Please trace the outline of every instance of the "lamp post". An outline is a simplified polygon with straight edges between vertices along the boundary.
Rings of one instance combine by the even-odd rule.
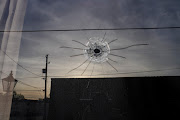
[[[8,120],[9,119],[11,104],[12,100],[12,96],[11,93],[12,93],[17,82],[18,81],[14,79],[12,71],[11,71],[8,77],[7,77],[3,79],[2,78],[3,91],[7,93],[4,95],[4,110],[3,117],[4,115],[3,120]]]
[[[3,91],[7,93],[12,92],[13,91],[15,86],[17,82],[18,81],[14,79],[12,71],[11,71],[8,77],[7,77],[3,79],[2,78]]]

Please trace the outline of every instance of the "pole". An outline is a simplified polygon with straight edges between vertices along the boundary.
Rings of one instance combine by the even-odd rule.
[[[47,109],[46,105],[47,101],[47,76],[48,62],[48,53],[46,56],[46,62],[45,75],[45,91],[44,104],[44,120],[47,120],[47,110],[45,109]]]

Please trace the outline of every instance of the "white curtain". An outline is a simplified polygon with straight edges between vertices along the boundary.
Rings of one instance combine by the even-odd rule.
[[[12,101],[12,92],[3,92],[3,90],[2,79],[7,77],[11,71],[13,72],[13,76],[15,79],[17,64],[14,61],[19,62],[18,61],[19,52],[22,34],[21,32],[6,32],[2,33],[1,31],[0,36],[0,61],[0,80],[1,78],[0,85],[0,120],[9,120],[10,114],[11,105]],[[23,28],[24,18],[26,10],[27,2],[27,0],[4,0],[2,1],[0,6],[3,11],[3,12],[0,13],[0,30],[3,31],[15,31],[13,30],[21,31]],[[14,60],[13,62],[10,58],[11,58]]]

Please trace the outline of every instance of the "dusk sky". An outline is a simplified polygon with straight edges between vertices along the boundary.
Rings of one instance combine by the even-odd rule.
[[[30,33],[32,32],[22,33],[22,38],[19,56],[19,64],[36,74],[43,76],[42,69],[45,68],[45,55],[49,54],[48,76],[53,76],[48,78],[48,92],[50,89],[50,79],[56,77],[58,78],[63,77],[118,77],[151,76],[178,76],[180,71],[176,69],[156,72],[150,72],[131,74],[121,74],[121,73],[145,71],[168,69],[178,68],[180,65],[180,57],[179,53],[180,49],[180,29],[167,29],[165,30],[133,30],[115,31],[98,31],[64,32],[40,32]],[[28,3],[24,23],[23,30],[71,29],[106,28],[120,28],[143,27],[157,27],[180,26],[180,0],[101,0],[29,0]],[[110,44],[110,49],[120,48],[135,44],[150,44],[147,46],[137,46],[122,50],[112,51],[113,54],[126,57],[126,59],[108,55],[108,57],[118,62],[117,63],[109,61],[118,71],[117,73],[110,65],[105,62],[101,64],[97,63],[91,63],[83,75],[81,75],[89,62],[87,62],[82,66],[68,74],[68,72],[82,63],[86,60],[85,56],[71,57],[69,56],[83,53],[83,51],[64,48],[59,48],[62,46],[77,47],[83,48],[85,47],[71,40],[76,40],[86,44],[89,38],[96,37],[104,38],[103,37],[106,32],[106,41],[109,42],[114,39],[118,39],[118,40]],[[43,79],[32,74],[17,66],[17,71],[16,78],[26,83],[44,89],[44,81]],[[18,83],[15,89],[16,91],[23,94],[28,98],[35,99],[44,96],[44,92],[24,92],[19,90],[36,90]],[[0,0],[0,14],[2,14],[1,10],[2,0]],[[93,65],[95,67],[92,74]],[[30,78],[32,77],[36,77],[38,78]]]

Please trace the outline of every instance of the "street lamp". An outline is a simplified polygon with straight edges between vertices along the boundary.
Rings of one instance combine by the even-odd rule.
[[[14,79],[12,71],[11,72],[8,77],[7,77],[3,79],[2,78],[3,91],[6,92],[12,92],[17,82],[18,81]]]
[[[12,71],[11,71],[8,77],[7,77],[3,79],[2,78],[3,91],[6,92],[5,96],[3,97],[4,103],[3,101],[4,105],[3,110],[4,111],[3,114],[3,120],[5,120],[9,119],[11,104],[12,100],[12,96],[11,92],[12,93],[17,82],[18,81],[14,79]]]

